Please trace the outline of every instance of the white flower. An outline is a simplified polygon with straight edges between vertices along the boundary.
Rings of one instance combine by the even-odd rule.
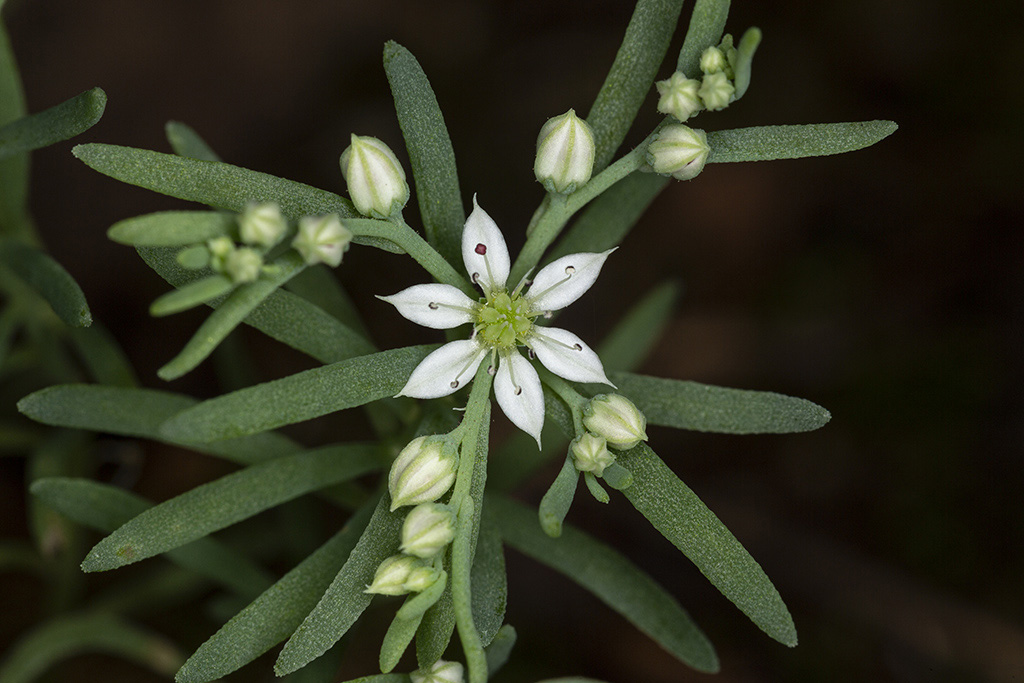
[[[592,286],[611,250],[600,253],[581,253],[564,256],[541,269],[531,283],[526,278],[510,291],[507,285],[511,260],[501,231],[474,199],[474,209],[465,224],[462,240],[463,259],[468,273],[485,295],[477,302],[452,285],[440,284],[417,285],[382,299],[394,305],[402,316],[423,326],[445,330],[470,322],[474,327],[470,339],[450,342],[428,355],[412,373],[399,395],[421,398],[437,398],[451,394],[471,380],[481,362],[489,355],[496,400],[509,419],[539,442],[544,419],[544,399],[540,379],[532,364],[517,349],[524,345],[551,372],[573,382],[611,384],[596,353],[577,336],[565,330],[537,325],[534,319],[572,304]]]

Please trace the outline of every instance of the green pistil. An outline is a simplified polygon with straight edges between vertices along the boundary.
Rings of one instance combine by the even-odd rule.
[[[523,344],[533,327],[533,319],[540,314],[531,312],[528,300],[517,294],[511,295],[503,290],[491,294],[481,301],[482,305],[476,314],[476,327],[478,338],[482,344],[492,348],[506,350]]]

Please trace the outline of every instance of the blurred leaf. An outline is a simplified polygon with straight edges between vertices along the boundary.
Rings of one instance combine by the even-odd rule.
[[[236,228],[237,220],[234,214],[209,211],[165,211],[140,216],[120,221],[109,228],[107,235],[109,239],[124,245],[159,247],[164,246],[184,246],[198,244],[219,236],[231,235]]]
[[[540,525],[546,535],[552,538],[557,538],[561,535],[563,521],[571,506],[579,482],[579,473],[574,466],[571,456],[566,456],[563,466],[541,501],[539,508],[539,515]]]
[[[109,614],[79,613],[57,617],[43,623],[24,636],[7,653],[6,660],[0,668],[0,679],[5,683],[27,683],[36,679],[48,669],[60,661],[88,652],[108,653],[140,664],[164,676],[171,676],[182,658],[175,646],[162,637]]]
[[[306,267],[306,263],[297,252],[289,251],[273,262],[274,272],[262,274],[258,280],[241,285],[230,294],[203,323],[178,355],[157,371],[158,376],[165,380],[173,380],[187,373],[208,357],[220,342],[271,294],[296,274]]]
[[[394,395],[403,387],[410,373],[435,346],[412,346],[350,359],[261,384],[205,401],[174,416],[160,428],[166,438],[191,442],[206,442],[249,435],[310,419]]]
[[[350,680],[344,683],[410,683],[410,676],[407,674],[387,673],[389,674],[377,674]]]
[[[152,503],[124,489],[84,479],[54,477],[35,481],[30,488],[31,493],[74,521],[102,532],[109,533],[152,507]],[[166,557],[176,564],[220,583],[243,595],[255,595],[271,584],[272,580],[267,572],[247,558],[215,539],[203,538],[167,553]]]
[[[165,134],[175,154],[197,160],[219,162],[220,158],[192,128],[182,122],[170,121],[165,125]]]
[[[251,466],[194,488],[146,511],[129,521],[98,543],[88,554],[82,564],[83,571],[90,572],[111,570],[145,559],[183,545],[307,493],[333,485],[382,468],[373,445],[346,444],[306,451]]]
[[[803,432],[818,429],[832,418],[828,411],[809,401],[776,393],[725,388],[691,382],[617,372],[610,375],[620,393],[631,399],[646,416],[649,423],[673,428],[712,432],[739,434]]]
[[[25,541],[18,539],[0,539],[0,573],[29,573],[39,576],[45,576],[43,560],[35,548]]]
[[[544,264],[569,254],[584,252],[600,252],[619,245],[625,238],[660,192],[668,183],[668,178],[653,174],[632,173],[615,184],[591,203],[579,218],[545,258]]]
[[[348,358],[373,352],[374,347],[356,332],[316,306],[289,292],[278,288],[245,318],[244,322],[273,338],[314,358],[323,363],[331,363]],[[173,286],[181,287],[202,277],[202,273],[183,269],[175,259],[176,250],[163,248],[139,248],[138,252],[145,262]],[[221,304],[221,300],[214,300],[209,304],[215,308]],[[308,271],[304,270],[297,277]]]
[[[192,282],[180,288],[164,294],[154,300],[150,306],[150,314],[154,316],[164,316],[184,311],[211,301],[216,298],[225,295],[236,287],[235,283],[227,277],[218,274],[209,276]]]
[[[650,92],[654,79],[663,60],[675,30],[682,7],[683,0],[638,0],[615,60],[586,119],[593,129],[596,146],[594,173],[598,173],[608,165],[633,123],[641,106]]]
[[[26,213],[28,186],[28,154],[22,154],[0,161],[0,236],[17,236],[26,237],[30,230],[29,222]],[[8,124],[26,115],[24,94],[20,77],[4,22],[0,19],[0,125]]]
[[[498,631],[486,650],[489,677],[495,674],[506,664],[517,639],[516,631],[510,624],[505,624]]]
[[[204,683],[220,678],[250,662],[290,636],[315,606],[345,562],[364,530],[374,508],[371,504],[356,512],[339,532],[224,625],[197,650],[177,673],[177,683]]]
[[[730,6],[730,0],[697,0],[695,4],[684,42],[675,68],[690,78],[698,78],[701,73],[699,61],[704,50],[719,43],[723,34]]]
[[[616,551],[584,533],[569,526],[563,528],[561,537],[556,540],[543,533],[533,521],[532,510],[507,498],[489,497],[487,503],[494,511],[494,518],[503,539],[516,549],[563,574],[592,593],[650,637],[679,660],[700,671],[716,672],[720,667],[712,645],[676,600],[649,576]]]
[[[285,216],[294,220],[303,216],[337,213],[344,219],[358,216],[351,202],[333,193],[293,181],[219,162],[201,160],[129,147],[93,143],[76,146],[72,153],[94,170],[124,182],[178,198],[232,211],[239,212],[250,202],[276,202]]]
[[[796,630],[789,612],[778,593],[758,563],[753,559],[725,526],[704,504],[658,457],[646,444],[642,443],[636,447],[619,455],[617,462],[634,474],[634,484],[621,492],[653,526],[695,564],[708,580],[766,633],[776,640],[791,647],[797,644]]]
[[[831,155],[862,149],[878,142],[893,133],[899,127],[892,121],[877,120],[858,122],[797,125],[765,126],[707,132],[707,139],[711,149],[707,161],[711,163],[776,160]]]
[[[39,390],[18,402],[18,410],[32,419],[47,425],[91,430],[97,432],[144,438],[179,445],[183,444],[160,433],[159,428],[167,419],[188,408],[197,404],[196,400],[180,394],[155,390],[87,385],[58,385]],[[225,458],[243,464],[249,464],[295,452],[299,447],[281,434],[268,433],[207,445],[188,445],[198,451]]]
[[[734,67],[735,81],[735,90],[734,99],[738,100],[744,95],[748,88],[750,83],[753,57],[762,39],[762,34],[759,28],[752,27],[744,33],[738,44],[736,63]]]
[[[18,119],[0,127],[0,160],[21,153],[45,147],[78,135],[93,126],[102,116],[106,103],[106,94],[99,88],[94,88],[44,111]]]
[[[601,359],[606,372],[634,369],[640,365],[657,342],[671,317],[674,306],[679,296],[680,286],[674,282],[667,282],[648,291],[614,327],[597,348],[597,353]]]
[[[368,525],[342,568],[317,604],[286,643],[275,664],[275,672],[280,676],[295,671],[320,656],[344,635],[370,603],[372,595],[362,592],[372,582],[376,569],[383,560],[397,552],[401,527],[405,516],[403,512],[393,513],[388,511],[390,497],[384,494],[380,500]]]
[[[507,579],[501,539],[497,526],[498,522],[486,506],[483,512],[482,521],[471,576],[473,621],[479,633],[482,645],[486,647],[491,643],[504,622],[507,599]]]
[[[338,320],[346,326],[368,340],[370,337],[357,310],[348,294],[332,270],[321,264],[307,268],[287,283],[286,288],[293,293],[306,300]],[[362,353],[374,352],[375,348],[367,347]]]
[[[93,319],[82,290],[67,271],[49,255],[34,247],[9,241],[2,241],[0,245],[0,265],[7,267],[48,302],[52,309],[62,321],[71,326],[82,327],[90,325]]]
[[[138,382],[135,372],[123,350],[105,327],[100,324],[95,323],[86,328],[71,328],[70,338],[90,375],[96,381],[101,384],[128,388],[137,386]]]
[[[442,113],[428,79],[414,56],[404,47],[390,40],[384,47],[384,66],[394,100],[396,112],[408,152],[425,234],[429,243],[450,263],[461,264],[461,237],[465,219],[454,153]]]

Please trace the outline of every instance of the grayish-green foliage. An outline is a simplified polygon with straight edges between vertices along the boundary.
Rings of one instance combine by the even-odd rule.
[[[34,247],[9,241],[0,242],[0,266],[7,267],[44,299],[62,321],[71,326],[82,327],[90,325],[92,321],[92,315],[81,288],[62,266],[44,252]]]
[[[48,146],[75,136],[83,132],[98,122],[103,113],[106,103],[106,94],[100,88],[94,88],[42,112],[19,119],[0,127],[0,161],[14,155]]]
[[[892,121],[865,121],[861,122],[766,126],[707,132],[707,139],[711,150],[707,159],[708,163],[760,161],[831,155],[862,149],[878,142],[893,133],[899,127]]]

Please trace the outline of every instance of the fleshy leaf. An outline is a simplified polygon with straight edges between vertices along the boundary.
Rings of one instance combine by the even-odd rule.
[[[703,672],[717,672],[719,665],[714,648],[678,602],[649,576],[616,551],[584,533],[569,526],[563,527],[561,537],[556,540],[543,533],[532,521],[533,516],[529,508],[505,498],[489,497],[486,502],[492,510],[502,538],[517,550],[555,569],[585,588],[623,616],[679,660]]]
[[[486,649],[486,653],[489,675],[492,676],[498,672],[508,660],[517,638],[516,630],[509,624],[505,624],[498,631]]]
[[[160,296],[150,304],[150,314],[154,316],[164,316],[184,311],[206,303],[229,292],[235,288],[235,283],[223,275],[212,275],[189,284]]]
[[[896,131],[898,125],[892,121],[876,120],[859,122],[794,125],[764,126],[707,132],[707,138],[710,150],[707,163],[717,163],[789,159],[838,154],[861,149],[873,145]]]
[[[558,538],[562,532],[562,525],[574,498],[579,478],[579,474],[574,465],[571,456],[567,456],[559,473],[543,497],[539,506],[539,513],[540,525],[546,535],[552,538]]]
[[[328,541],[232,618],[191,655],[176,675],[177,683],[204,683],[221,678],[253,660],[290,636],[317,603],[347,559],[366,526],[374,506],[367,505],[350,518],[343,528]]]
[[[425,233],[430,244],[442,254],[449,263],[458,263],[461,236],[465,218],[457,173],[455,156],[444,120],[435,95],[419,63],[407,49],[390,40],[384,48],[384,66],[394,99],[396,111],[409,156]]]
[[[695,4],[684,42],[678,59],[676,68],[689,78],[698,78],[701,72],[699,65],[700,57],[705,49],[719,43],[724,31],[730,6],[730,0],[697,0]]]
[[[7,267],[29,286],[47,301],[52,309],[63,322],[74,327],[88,327],[92,321],[91,313],[82,290],[68,272],[50,256],[35,247],[4,240],[0,245],[0,265]]]
[[[734,68],[735,76],[735,93],[734,98],[738,100],[744,95],[750,84],[753,56],[762,38],[761,30],[753,26],[744,33],[737,47],[737,62]]]
[[[618,462],[634,474],[634,484],[621,492],[653,526],[695,564],[708,580],[766,633],[776,640],[791,647],[797,645],[797,633],[790,614],[778,593],[762,569],[718,518],[704,504],[660,459],[646,444],[642,443],[636,447],[619,455]]]
[[[98,88],[94,88],[77,96],[41,112],[17,120],[0,127],[0,160],[21,153],[48,146],[75,136],[92,127],[102,116],[107,100],[105,92]]]
[[[168,211],[149,214],[120,221],[109,228],[107,235],[113,241],[127,245],[156,247],[165,246],[181,246],[197,244],[219,236],[231,235],[236,225],[235,215],[210,211]]]
[[[488,508],[489,499],[484,506],[479,537],[471,573],[472,601],[473,620],[480,636],[481,644],[486,648],[497,634],[504,621],[507,598],[507,579],[501,539],[493,516],[495,512]]]
[[[683,4],[682,0],[638,0],[615,60],[586,118],[593,131],[596,145],[594,173],[598,173],[606,167],[621,144],[649,93],[658,69],[663,61],[676,27]]]
[[[82,564],[83,571],[90,572],[115,569],[173,549],[312,491],[346,481],[380,468],[381,464],[372,445],[346,444],[302,452],[251,466],[185,492],[142,513],[99,542],[88,554]]]
[[[776,393],[725,388],[685,381],[621,373],[612,373],[612,378],[622,394],[630,398],[646,416],[649,423],[681,429],[736,434],[804,432],[816,429],[827,423],[831,417],[828,411],[809,401]]]
[[[195,130],[183,123],[170,120],[165,126],[165,134],[172,148],[177,155],[194,159],[217,162],[221,159],[198,134]]]
[[[205,401],[174,416],[160,428],[165,438],[200,443],[244,436],[311,419],[333,412],[361,405],[396,394],[412,370],[434,346],[413,346],[376,353],[347,360],[250,387]]]

